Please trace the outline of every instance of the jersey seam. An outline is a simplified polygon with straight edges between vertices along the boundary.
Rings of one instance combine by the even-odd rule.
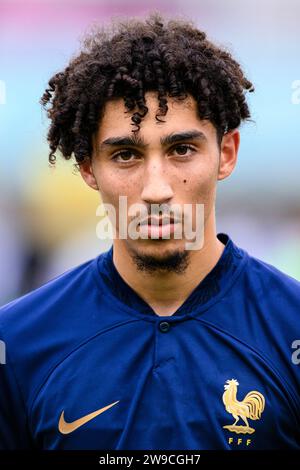
[[[38,386],[30,405],[28,407],[29,411],[28,416],[31,427],[31,416],[33,409],[34,405],[40,394],[43,388],[57,368],[69,357],[76,351],[97,337],[113,329],[126,324],[134,322],[139,320],[126,320],[128,321],[118,323],[98,332],[91,337],[88,338],[83,341],[66,354],[60,361],[56,363],[46,375],[39,386]]]
[[[241,261],[241,263],[237,270],[233,275],[231,281],[224,289],[222,293],[216,300],[209,304],[202,310],[196,311],[195,313],[191,313],[186,316],[189,318],[193,318],[198,319],[198,316],[202,314],[207,312],[207,311],[218,303],[222,301],[224,298],[230,291],[238,280],[240,276],[243,272],[246,267],[246,264],[249,263],[249,257],[246,251],[243,253],[245,253],[244,257]]]
[[[300,400],[298,403],[297,394],[294,390],[293,386],[288,382],[286,380],[281,374],[271,359],[256,347],[249,345],[242,340],[218,326],[213,324],[208,321],[201,318],[194,318],[209,327],[218,330],[231,337],[246,347],[250,349],[256,354],[269,366],[280,381],[286,383],[286,388],[292,401],[295,408],[297,410],[300,409]],[[300,414],[296,411],[296,415],[300,421]]]

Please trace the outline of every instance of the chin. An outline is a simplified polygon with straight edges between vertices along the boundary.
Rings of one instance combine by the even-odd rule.
[[[189,262],[189,252],[185,250],[183,245],[182,240],[158,240],[157,244],[155,240],[144,240],[143,243],[133,243],[128,247],[131,252],[132,258],[138,270],[152,274],[159,273],[160,275],[169,273],[183,274],[188,266]]]
[[[185,251],[185,240],[164,239],[160,240],[159,239],[155,240],[148,239],[148,240],[136,240],[127,241],[128,247],[130,250],[132,252],[139,255],[146,255],[155,257],[158,259],[163,259],[175,254],[176,253],[181,253]]]

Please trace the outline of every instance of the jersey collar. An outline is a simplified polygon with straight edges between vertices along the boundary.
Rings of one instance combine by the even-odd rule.
[[[217,237],[225,246],[221,256],[215,266],[195,288],[182,304],[171,316],[179,316],[187,314],[204,305],[210,301],[223,290],[236,271],[241,262],[244,253],[242,249],[238,248],[227,234],[218,232]],[[106,289],[123,304],[132,309],[146,315],[157,315],[150,305],[145,301],[126,283],[117,270],[113,261],[113,246],[106,252],[101,254],[98,258],[98,269],[100,273]]]

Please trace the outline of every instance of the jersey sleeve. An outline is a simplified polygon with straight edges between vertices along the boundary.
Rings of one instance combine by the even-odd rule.
[[[1,360],[0,363],[0,450],[28,449],[32,447],[30,443],[31,441],[28,426],[28,422],[24,403],[20,391],[7,350],[8,349],[2,334],[0,331],[0,344],[1,352],[0,356]]]

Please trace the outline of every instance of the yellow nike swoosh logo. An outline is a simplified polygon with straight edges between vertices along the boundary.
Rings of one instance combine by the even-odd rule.
[[[66,422],[64,418],[64,411],[62,411],[59,421],[58,427],[59,431],[63,434],[68,434],[74,431],[97,416],[104,412],[118,403],[120,401],[116,401],[116,402],[104,407],[89,414],[72,422]]]

